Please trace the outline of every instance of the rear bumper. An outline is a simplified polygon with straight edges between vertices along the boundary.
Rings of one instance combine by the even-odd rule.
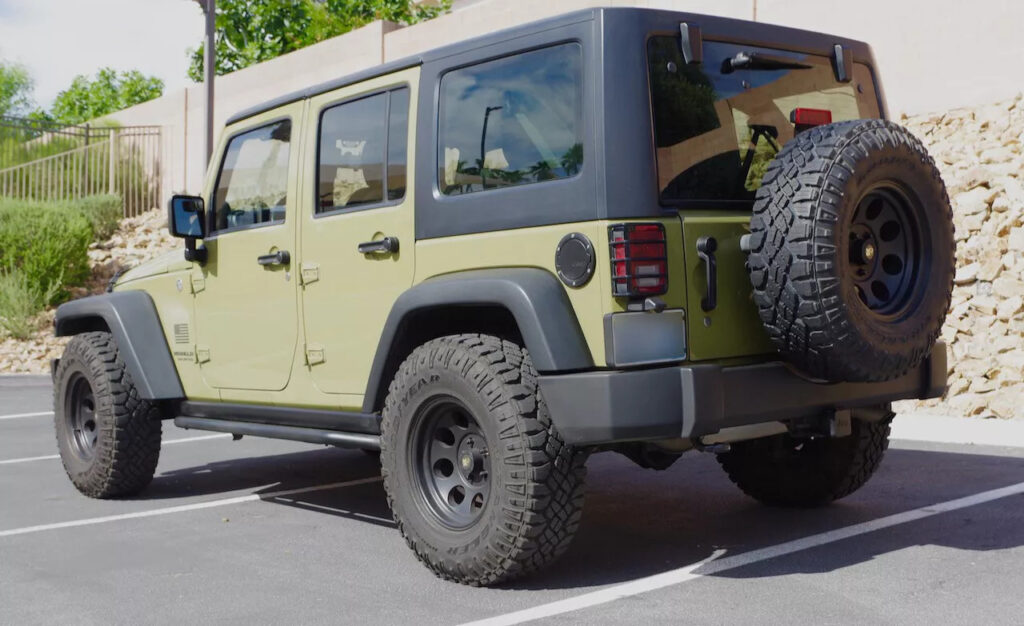
[[[920,366],[900,378],[878,383],[824,383],[807,380],[779,361],[743,366],[696,365],[628,371],[605,371],[574,374],[541,376],[539,383],[553,419],[564,439],[575,446],[710,435],[724,428],[817,415],[830,410],[876,405],[902,399],[940,397],[945,390],[947,372],[945,343],[938,342],[929,356]]]

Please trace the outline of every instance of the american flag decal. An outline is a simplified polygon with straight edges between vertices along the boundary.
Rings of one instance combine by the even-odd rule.
[[[175,342],[177,344],[186,344],[190,343],[190,338],[189,327],[187,323],[180,323],[173,326]]]

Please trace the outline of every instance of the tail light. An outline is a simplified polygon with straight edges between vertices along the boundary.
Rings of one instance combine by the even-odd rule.
[[[639,297],[664,294],[668,289],[667,252],[664,226],[659,223],[630,223],[610,225],[609,230],[609,242],[611,255],[612,291],[614,296],[631,297]]]
[[[832,114],[830,110],[803,108],[796,108],[791,113],[791,122],[800,130],[806,129],[812,127],[826,125],[832,123]]]

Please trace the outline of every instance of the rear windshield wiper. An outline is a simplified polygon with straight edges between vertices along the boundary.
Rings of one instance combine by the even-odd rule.
[[[791,59],[756,53],[739,52],[733,57],[724,60],[721,69],[721,73],[728,74],[740,69],[755,70],[809,69],[813,66],[797,62]]]

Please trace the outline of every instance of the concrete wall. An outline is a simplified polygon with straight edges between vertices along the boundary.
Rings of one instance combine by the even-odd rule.
[[[284,94],[383,63],[384,35],[397,28],[394,23],[376,22],[345,35],[218,78],[215,87],[215,133],[218,137],[227,118],[239,111]],[[115,113],[107,118],[123,125],[159,125],[163,127],[164,191],[165,198],[174,193],[198,193],[202,187],[205,174],[205,87],[199,84]]]
[[[895,115],[935,111],[991,102],[1010,97],[1024,89],[1024,38],[1018,33],[1024,21],[1024,0],[795,0],[516,0],[480,0],[471,6],[432,21],[388,34],[385,43],[385,55],[389,60],[431,48],[434,42],[471,37],[527,21],[585,7],[600,6],[635,6],[724,16],[831,33],[865,41],[872,45],[880,67],[891,112]]]
[[[796,0],[758,0],[758,20],[801,28],[826,31],[866,41],[874,47],[892,114],[920,113],[993,102],[1011,97],[1024,90],[1024,38],[1019,34],[1024,18],[1024,1],[1019,0]]]
[[[864,40],[873,45],[893,115],[940,110],[1005,99],[1024,89],[1024,39],[1015,32],[1024,21],[1024,0],[974,0],[968,4],[955,0],[464,0],[449,14],[410,28],[379,22],[283,57],[218,78],[215,108],[217,131],[230,114],[285,93],[452,42],[568,11],[595,6],[636,6],[704,13],[823,31]],[[165,193],[200,190],[204,173],[204,90],[200,84],[109,116],[123,125],[162,125],[165,129]]]

